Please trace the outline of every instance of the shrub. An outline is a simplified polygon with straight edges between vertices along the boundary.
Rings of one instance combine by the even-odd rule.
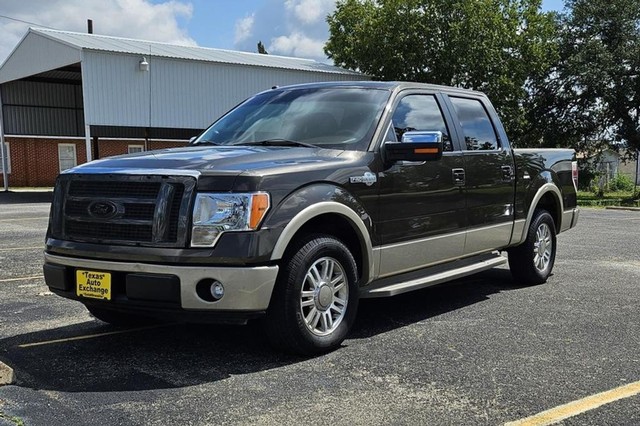
[[[635,188],[635,184],[627,175],[619,174],[609,182],[609,191],[633,191]]]

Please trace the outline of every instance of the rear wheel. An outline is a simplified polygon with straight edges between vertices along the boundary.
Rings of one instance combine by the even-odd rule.
[[[337,348],[345,338],[355,319],[358,303],[357,268],[353,256],[344,244],[332,236],[318,235],[310,235],[300,240],[292,249],[284,260],[274,291],[265,322],[268,336],[275,346],[286,351],[308,355],[326,352]]]
[[[554,221],[550,214],[545,210],[536,210],[527,233],[527,239],[520,245],[508,250],[508,257],[510,269],[513,276],[520,284],[531,285],[545,283],[554,266],[556,251],[556,229]]]

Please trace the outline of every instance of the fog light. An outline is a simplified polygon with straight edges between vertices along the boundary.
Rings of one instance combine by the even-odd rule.
[[[218,281],[214,281],[211,285],[210,290],[212,297],[216,300],[220,300],[224,295],[224,289],[223,285],[219,282]]]
[[[196,286],[196,292],[199,298],[207,302],[216,302],[220,300],[224,295],[224,287],[221,282],[211,278],[207,278],[199,281]]]

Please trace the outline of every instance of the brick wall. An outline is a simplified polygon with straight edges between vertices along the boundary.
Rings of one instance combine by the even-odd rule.
[[[76,151],[76,163],[81,164],[86,162],[85,138],[57,138],[53,139],[26,137],[5,136],[5,141],[9,146],[10,172],[8,179],[10,187],[50,187],[54,185],[56,178],[60,171],[58,144],[74,144]],[[129,145],[144,145],[144,140],[117,140],[99,139],[98,144],[100,158],[127,153]],[[148,146],[149,150],[160,149],[185,145],[185,141],[166,141],[149,141]],[[0,185],[4,185],[2,173],[0,171]]]

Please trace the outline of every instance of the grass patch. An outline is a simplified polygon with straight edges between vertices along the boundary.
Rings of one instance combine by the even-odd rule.
[[[18,417],[9,415],[4,413],[5,412],[0,411],[0,419],[2,420],[6,420],[16,425],[17,426],[25,426],[25,424],[23,420]]]
[[[595,207],[618,206],[633,207],[640,207],[640,202],[639,198],[640,194],[638,191],[622,191],[606,192],[600,195],[590,191],[578,191],[577,195],[578,205],[582,206]]]

